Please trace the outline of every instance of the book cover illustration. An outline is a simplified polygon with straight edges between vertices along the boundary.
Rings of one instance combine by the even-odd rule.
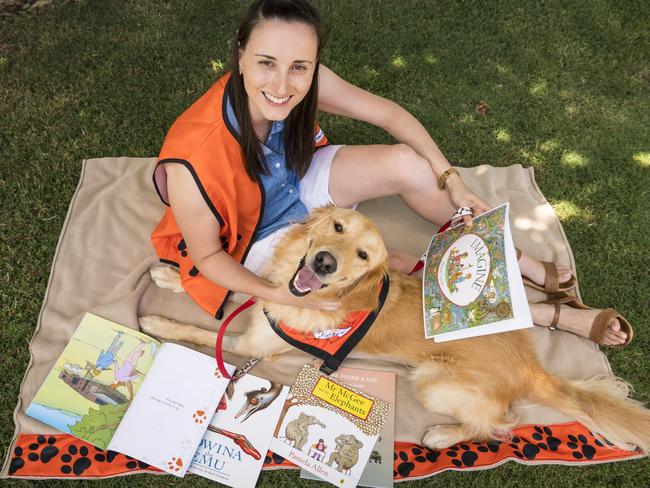
[[[509,245],[513,251],[508,221],[508,204],[506,203],[474,218],[472,226],[459,225],[433,237],[427,253],[423,281],[423,307],[425,338],[432,338],[447,333],[465,329],[471,329],[499,322],[506,322],[515,318],[508,262]]]
[[[373,448],[358,484],[360,486],[376,488],[389,488],[393,486],[393,465],[394,443],[394,409],[391,409],[385,423]],[[337,371],[331,374],[329,378],[342,381],[351,386],[390,403],[395,404],[395,373],[388,371],[375,371],[344,367],[340,367]],[[319,442],[310,447],[311,455],[316,450],[320,456],[325,448],[323,440],[319,438]],[[305,469],[301,469],[301,478],[312,479],[320,479]]]
[[[198,448],[194,454],[188,471],[229,486],[239,488],[254,487],[259,476],[276,425],[290,389],[282,384],[246,374],[230,384],[218,407]]]
[[[140,387],[143,377],[150,367],[160,345],[158,341],[136,331],[92,314],[86,313],[74,334],[26,411],[28,415],[59,430],[76,436],[102,449],[106,449],[127,409]]]
[[[271,443],[270,450],[336,486],[356,487],[391,408],[389,403],[369,395],[338,380],[333,380],[311,366],[305,365],[290,390]]]

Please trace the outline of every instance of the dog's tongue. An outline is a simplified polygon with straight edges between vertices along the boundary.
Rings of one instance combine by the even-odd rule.
[[[321,289],[322,283],[312,270],[306,266],[300,269],[296,277],[296,283],[299,288],[304,291],[309,290],[316,290]]]

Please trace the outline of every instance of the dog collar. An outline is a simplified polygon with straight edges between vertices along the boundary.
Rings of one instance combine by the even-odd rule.
[[[314,333],[310,331],[306,332],[295,330],[288,325],[274,320],[264,308],[264,313],[272,328],[281,338],[291,345],[324,361],[320,369],[324,373],[328,375],[336,371],[342,362],[365,335],[376,319],[383,307],[389,288],[389,276],[384,275],[378,286],[379,304],[375,310],[354,311],[347,315],[342,324],[335,328]]]

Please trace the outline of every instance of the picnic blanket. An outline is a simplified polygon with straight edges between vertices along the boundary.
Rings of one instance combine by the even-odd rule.
[[[102,158],[83,161],[79,184],[69,208],[54,257],[49,282],[30,348],[30,361],[22,383],[14,416],[16,429],[2,471],[2,477],[102,477],[153,469],[145,464],[110,451],[104,452],[26,416],[25,411],[86,311],[137,329],[139,315],[156,314],[214,330],[220,326],[185,295],[155,287],[147,271],[158,262],[148,238],[164,209],[151,183],[155,158]],[[605,448],[583,427],[556,411],[523,401],[514,408],[525,425],[516,431],[511,443],[466,443],[446,450],[445,454],[418,446],[423,431],[428,425],[455,422],[452,418],[429,413],[416,402],[409,388],[406,368],[353,353],[345,366],[394,371],[398,374],[396,410],[395,479],[425,477],[447,469],[486,469],[511,459],[527,462],[600,462],[637,457],[641,454]],[[532,256],[575,268],[571,250],[558,219],[535,183],[533,170],[517,165],[499,169],[485,165],[469,169],[458,168],[469,187],[492,205],[510,201],[514,243]],[[567,333],[536,327],[532,331],[538,356],[549,371],[572,378],[586,378],[598,374],[612,374],[606,357],[592,341]],[[413,214],[398,198],[384,198],[362,203],[358,208],[376,221],[386,241],[387,247],[421,255],[437,228]],[[309,356],[296,350],[271,363],[260,362],[252,373],[290,385]],[[284,459],[269,452],[264,465],[269,468],[291,466]],[[244,313],[232,322],[231,333],[238,333],[248,322]],[[224,359],[239,365],[247,359],[226,354]],[[531,290],[530,301],[544,299],[540,293]],[[225,316],[236,307],[231,302]]]

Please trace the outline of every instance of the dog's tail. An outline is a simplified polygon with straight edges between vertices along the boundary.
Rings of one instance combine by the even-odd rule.
[[[645,453],[650,452],[650,411],[639,402],[628,397],[631,388],[629,384],[622,380],[613,376],[598,376],[585,380],[571,380],[559,378],[542,370],[535,375],[531,383],[528,396],[530,400],[552,407],[574,418],[587,427],[596,435],[600,435],[615,446],[627,450],[634,450],[637,446]]]

